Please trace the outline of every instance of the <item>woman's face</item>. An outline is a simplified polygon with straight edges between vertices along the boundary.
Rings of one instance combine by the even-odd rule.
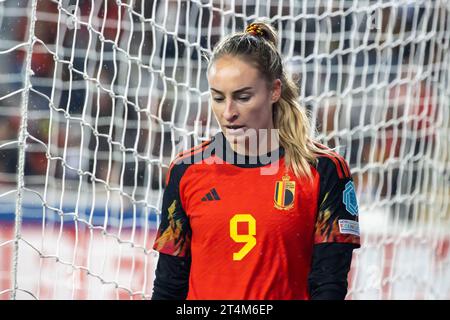
[[[241,144],[245,142],[246,133],[250,129],[255,129],[257,134],[260,129],[273,129],[272,106],[279,99],[281,92],[281,82],[278,78],[269,87],[266,81],[257,69],[239,57],[225,56],[215,61],[208,70],[208,78],[212,102],[212,109],[227,140],[234,143]]]

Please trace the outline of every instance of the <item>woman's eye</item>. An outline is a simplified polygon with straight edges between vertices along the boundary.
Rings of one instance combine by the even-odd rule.
[[[213,97],[213,100],[216,102],[221,102],[225,99],[222,97]]]
[[[242,101],[247,101],[252,97],[248,95],[243,95],[245,96],[239,96],[239,98],[238,99]]]

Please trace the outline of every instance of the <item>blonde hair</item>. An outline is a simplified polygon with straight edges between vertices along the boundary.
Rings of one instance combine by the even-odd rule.
[[[278,36],[273,27],[267,22],[260,20],[247,26],[246,31],[233,34],[225,38],[216,45],[213,51],[208,68],[219,58],[227,55],[232,56],[237,56],[244,59],[258,69],[270,85],[276,79],[281,79],[281,97],[273,106],[273,120],[275,128],[279,130],[280,144],[285,150],[287,166],[292,170],[297,177],[304,176],[312,178],[311,166],[316,164],[318,154],[329,153],[318,146],[312,137],[310,121],[305,108],[301,106],[298,100],[299,96],[299,89],[292,79],[291,80],[284,69],[281,56],[277,48]]]

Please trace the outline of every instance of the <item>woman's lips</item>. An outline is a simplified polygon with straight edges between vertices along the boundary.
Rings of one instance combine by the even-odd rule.
[[[228,127],[227,125],[226,129],[226,133],[230,135],[241,135],[245,133],[245,126],[232,126]]]

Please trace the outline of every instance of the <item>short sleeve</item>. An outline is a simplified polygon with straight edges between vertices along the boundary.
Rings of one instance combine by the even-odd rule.
[[[325,243],[348,243],[353,244],[358,247],[360,246],[360,236],[358,214],[358,204],[356,196],[355,187],[348,165],[344,159],[337,154],[326,155],[319,157],[317,167],[320,178],[320,187],[318,205],[318,211],[315,225],[314,244]]]
[[[191,230],[188,217],[183,207],[180,199],[179,188],[181,178],[185,170],[183,164],[174,165],[172,164],[167,175],[167,184],[164,192],[161,213],[161,221],[159,226],[154,244],[153,249],[161,253],[181,257],[186,257],[190,256]]]

